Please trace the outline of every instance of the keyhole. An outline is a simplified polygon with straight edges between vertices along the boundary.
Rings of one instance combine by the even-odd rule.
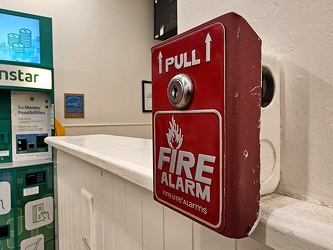
[[[175,101],[178,94],[178,90],[176,86],[173,86],[172,93],[172,97],[173,95],[174,101]]]
[[[175,76],[170,80],[170,81],[167,88],[167,97],[169,101],[172,106],[178,109],[183,109],[188,105],[191,100],[193,93],[193,85],[191,80],[188,75],[183,74],[179,74]]]

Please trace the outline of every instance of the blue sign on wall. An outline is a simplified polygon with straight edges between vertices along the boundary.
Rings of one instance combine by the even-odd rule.
[[[82,94],[71,94],[65,93],[65,104],[64,102],[65,110],[65,118],[84,118],[84,95]]]

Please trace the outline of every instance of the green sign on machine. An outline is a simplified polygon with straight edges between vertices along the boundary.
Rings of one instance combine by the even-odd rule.
[[[51,250],[55,249],[54,196],[53,161],[51,148],[44,141],[45,137],[54,135],[54,115],[53,70],[52,37],[52,22],[50,18],[0,9],[0,139],[0,250]]]

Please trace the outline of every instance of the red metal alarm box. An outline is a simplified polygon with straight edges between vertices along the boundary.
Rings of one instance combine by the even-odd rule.
[[[238,238],[246,237],[254,229],[259,218],[260,186],[260,145],[259,141],[261,98],[261,40],[245,20],[236,13],[228,13],[152,47],[153,140],[154,190],[154,199],[166,206],[227,237]]]

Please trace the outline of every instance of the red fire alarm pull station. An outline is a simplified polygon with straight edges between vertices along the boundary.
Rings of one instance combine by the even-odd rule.
[[[259,218],[260,196],[260,145],[259,141],[261,96],[261,40],[245,20],[236,13],[228,13],[159,44],[152,48],[153,129],[154,199],[166,206],[227,237],[236,238],[246,237],[253,231]]]

